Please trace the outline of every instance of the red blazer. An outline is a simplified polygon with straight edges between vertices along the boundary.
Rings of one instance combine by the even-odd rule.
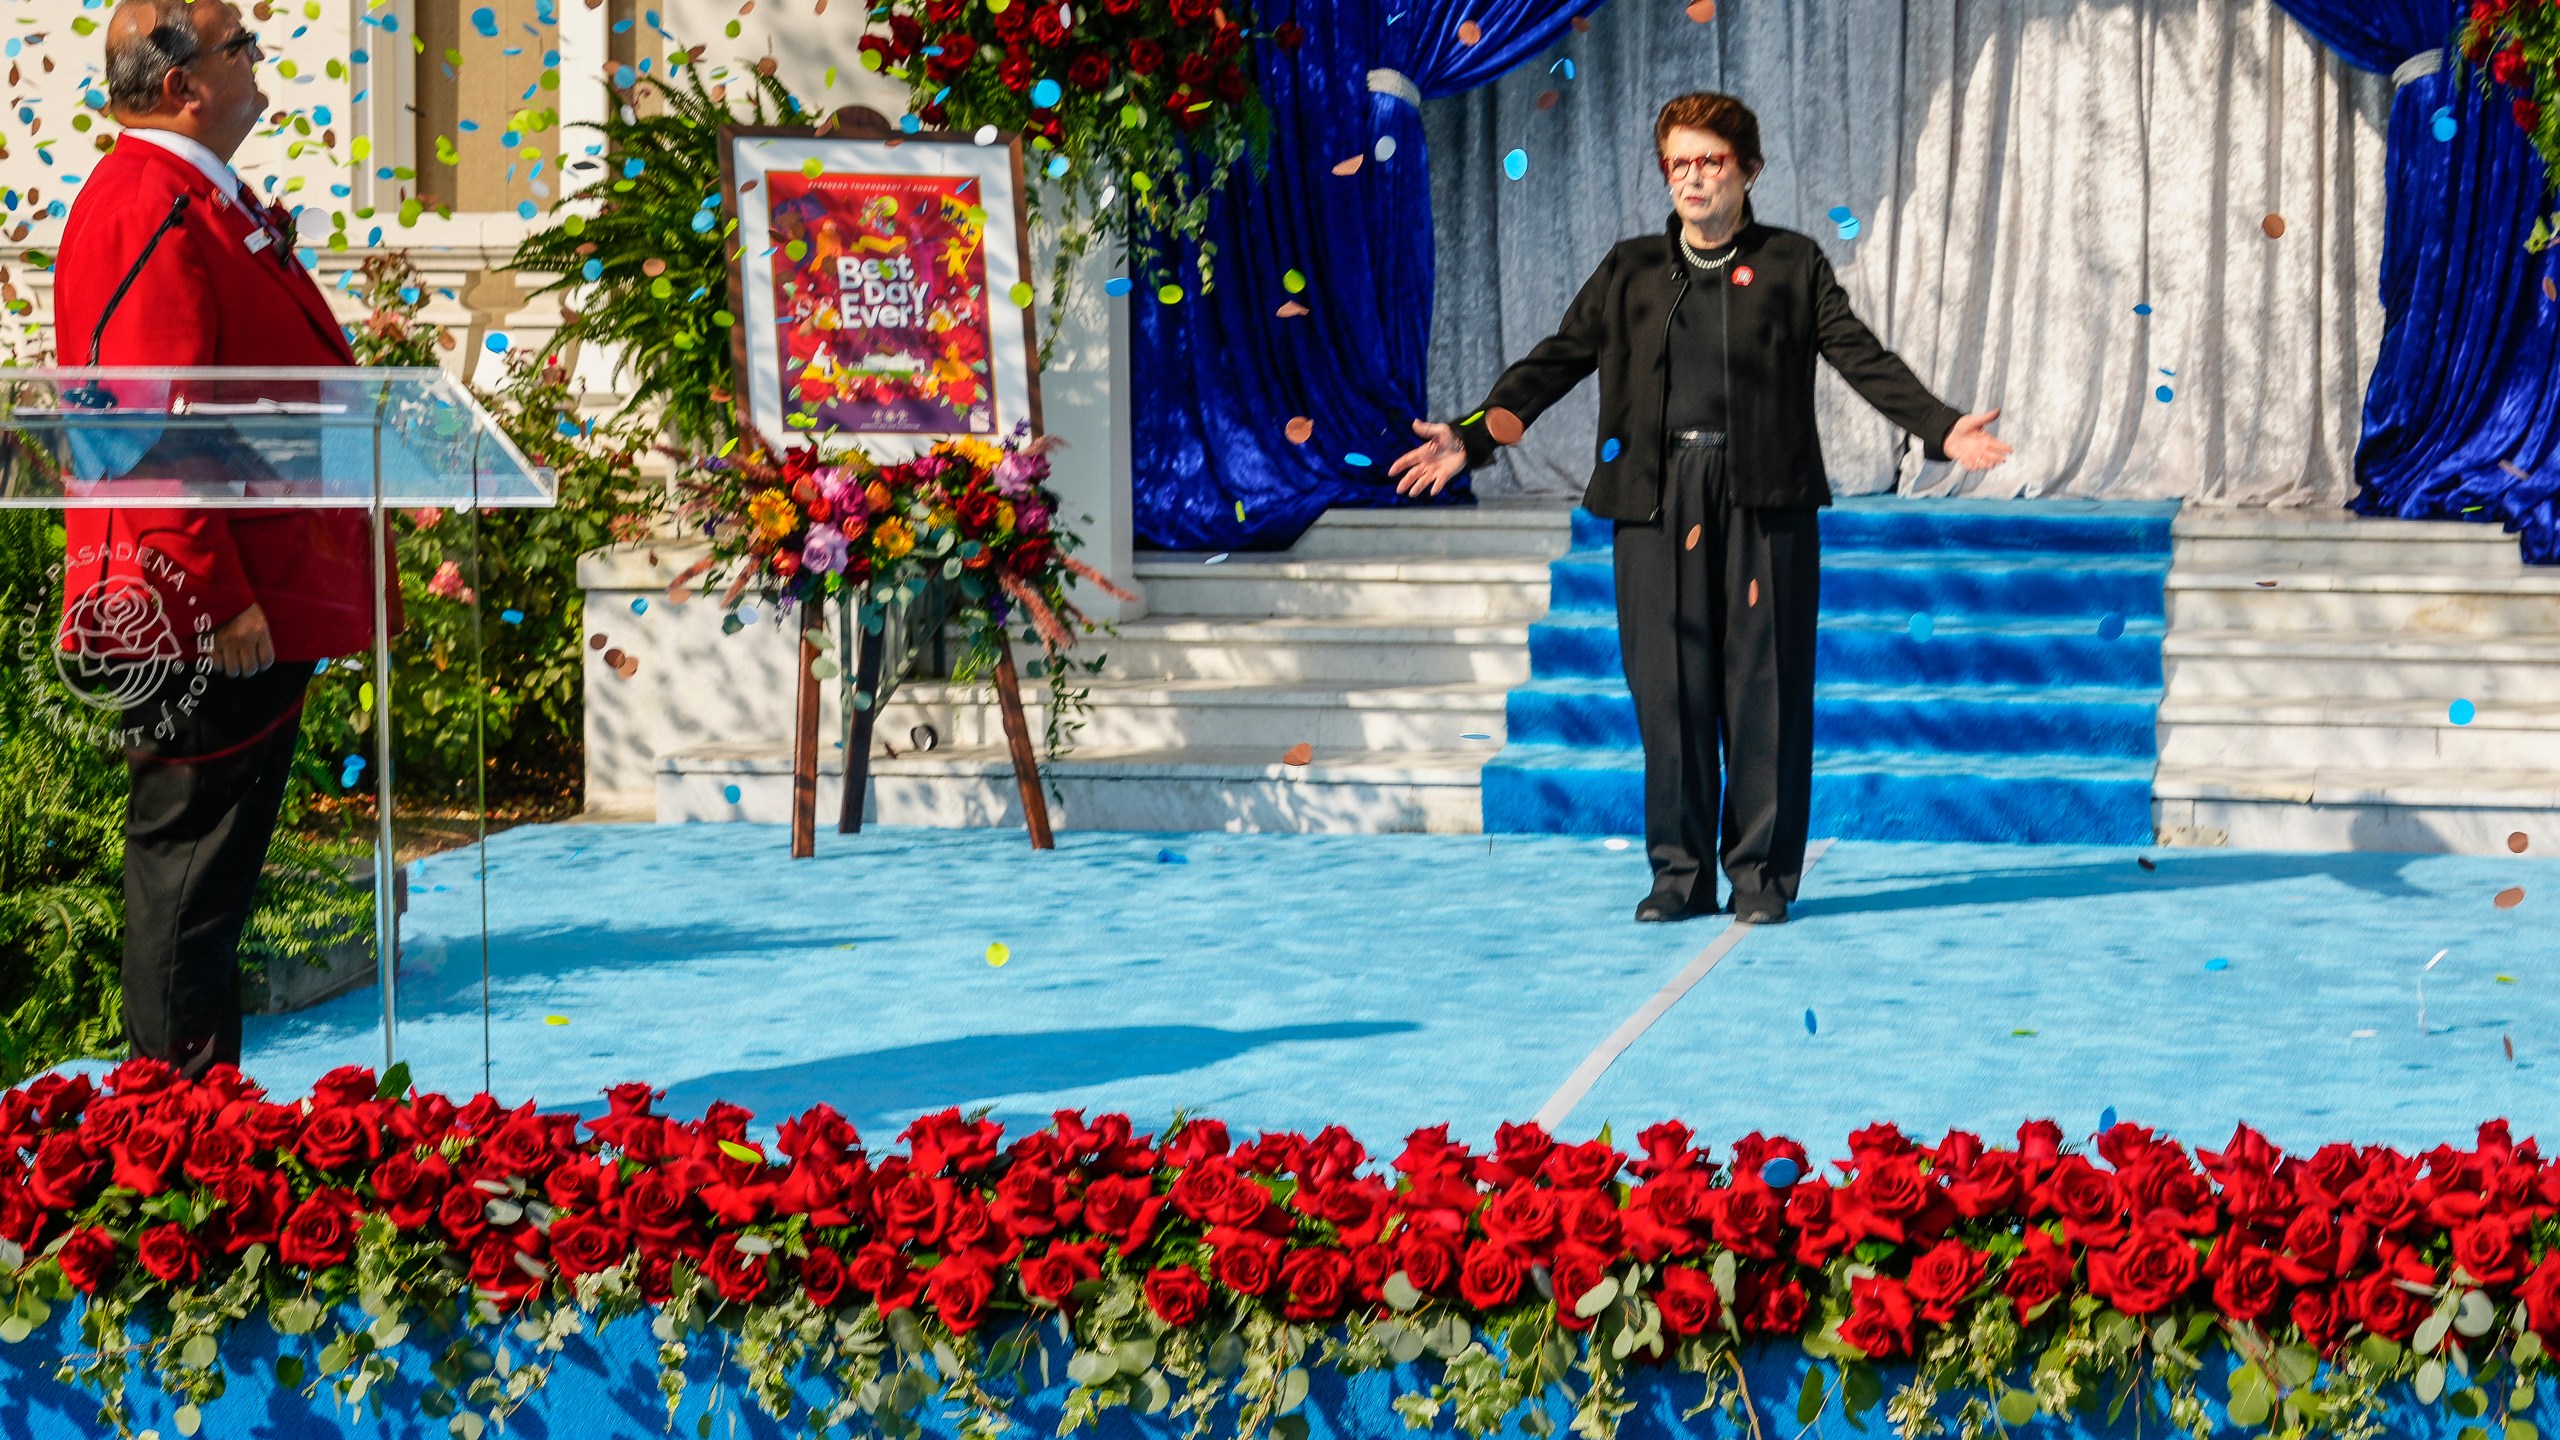
[[[191,163],[157,146],[121,140],[97,163],[71,211],[58,250],[54,288],[57,364],[85,365],[97,316],[181,191],[194,197],[179,224],[164,236],[109,320],[98,355],[101,366],[347,366],[356,359],[314,280],[294,258],[291,239],[253,251],[244,243],[259,230],[258,220],[237,196],[223,196]],[[369,517],[364,510],[224,510],[131,507],[66,511],[66,607],[98,582],[133,576],[157,586],[184,631],[200,618],[218,626],[257,602],[268,620],[279,663],[316,661],[370,650],[373,631]],[[393,627],[402,623],[398,585],[386,553],[384,572]],[[185,600],[175,597],[170,568],[185,572]]]

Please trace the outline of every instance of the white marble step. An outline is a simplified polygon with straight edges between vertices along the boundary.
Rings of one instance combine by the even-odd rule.
[[[1194,679],[1235,681],[1423,684],[1468,683],[1511,688],[1529,679],[1526,621],[1405,625],[1366,619],[1312,618],[1222,619],[1152,616],[1119,624],[1116,634],[1088,641],[1106,658],[1105,675],[1124,679]]]
[[[2443,636],[2560,636],[2560,573],[2545,571],[2517,576],[2491,576],[2464,570],[2414,571],[2395,574],[2361,573],[2335,569],[2288,570],[2262,566],[2251,570],[2170,572],[2167,587],[2172,630],[2243,630],[2330,633],[2348,631]]]
[[[2493,701],[2475,703],[2476,714],[2464,725],[2451,722],[2448,702],[2430,699],[2359,699],[2304,697],[2185,697],[2172,694],[2159,711],[2160,760],[2163,767],[2368,768],[2417,774],[2548,771],[2560,784],[2560,705]]]
[[[1484,502],[1471,506],[1389,509],[1328,510],[1287,552],[1290,558],[1303,560],[1422,555],[1548,559],[1564,554],[1570,545],[1570,508],[1556,503]]]
[[[2472,573],[2509,575],[2528,574],[2516,538],[2494,524],[2376,519],[2333,510],[2213,509],[2187,506],[2173,522],[2175,566],[2192,571],[2333,569],[2379,575],[2450,569]]]
[[[2448,704],[2454,699],[2560,705],[2560,637],[2444,637],[2348,631],[2326,633],[2202,630],[2170,632],[2164,643],[2169,696],[2180,699],[2265,696],[2428,700]]]
[[[1086,682],[1091,708],[1081,715],[1075,747],[1116,751],[1185,748],[1255,749],[1276,759],[1295,744],[1356,751],[1499,749],[1507,687],[1469,683],[1371,686],[1193,680],[1093,681]],[[992,685],[913,682],[899,688],[880,717],[880,729],[896,744],[917,725],[930,725],[944,745],[964,748],[1003,745],[1000,713]],[[1029,683],[1024,690],[1026,717],[1036,738],[1045,726],[1047,686]],[[1485,741],[1464,741],[1467,734],[1484,734]]]
[[[2512,836],[2524,835],[2529,853],[2546,854],[2560,847],[2560,771],[2478,770],[2450,773],[2389,768],[2164,766],[2154,781],[2154,815],[2163,843],[2313,851],[2370,850],[2503,855],[2513,853]]]
[[[1549,589],[1547,562],[1529,557],[1477,559],[1421,555],[1305,560],[1286,555],[1234,555],[1210,564],[1213,558],[1143,551],[1132,569],[1147,592],[1150,613],[1160,616],[1219,617],[1362,617],[1392,620],[1532,620],[1545,614]]]
[[[1306,766],[1289,766],[1267,749],[1110,750],[1082,748],[1044,771],[1041,783],[1058,791],[1050,805],[1057,829],[1346,833],[1412,832],[1477,833],[1481,828],[1479,777],[1486,754],[1474,750],[1367,752],[1318,750]],[[866,820],[870,823],[948,827],[1022,824],[1019,789],[1006,751],[974,747],[874,757]],[[663,823],[739,820],[786,824],[790,814],[790,760],[787,748],[732,744],[672,755],[659,764],[657,818]],[[843,788],[841,757],[831,753],[821,763],[818,802],[822,846],[830,842]]]

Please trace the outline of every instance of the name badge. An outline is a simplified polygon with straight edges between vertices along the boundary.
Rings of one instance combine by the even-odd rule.
[[[268,230],[261,228],[245,237],[243,243],[246,250],[252,254],[261,253],[273,240]]]

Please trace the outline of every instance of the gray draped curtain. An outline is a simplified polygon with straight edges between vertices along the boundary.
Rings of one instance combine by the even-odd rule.
[[[1658,230],[1670,211],[1652,156],[1651,119],[1668,96],[1697,88],[1737,93],[1759,113],[1769,165],[1752,197],[1760,219],[1818,237],[1866,321],[1940,394],[1964,410],[2000,405],[2014,460],[1986,476],[1928,463],[1827,370],[1819,378],[1825,452],[1837,491],[2187,499],[2206,504],[2340,505],[2350,493],[2363,396],[2382,328],[2375,283],[2383,217],[2382,160],[2391,81],[2340,64],[2265,0],[1728,0],[1717,20],[1695,24],[1671,0],[1621,1],[1594,14],[1590,29],[1491,86],[1424,105],[1433,177],[1437,264],[1429,394],[1443,419],[1475,404],[1504,365],[1544,337],[1613,241]],[[1481,494],[1577,494],[1587,473],[1597,394],[1588,382],[1477,481]],[[1517,148],[1528,158],[1522,179],[1506,178],[1504,158]],[[1855,238],[1841,238],[1836,208],[1855,216]]]

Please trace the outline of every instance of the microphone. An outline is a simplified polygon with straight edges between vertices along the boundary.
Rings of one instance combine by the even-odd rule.
[[[167,214],[149,238],[103,308],[93,332],[87,363],[90,368],[97,365],[104,332],[110,319],[162,239],[181,219],[192,197],[182,192],[175,196]],[[93,383],[64,392],[62,399],[67,403],[89,409],[114,408],[115,397],[101,385]]]

